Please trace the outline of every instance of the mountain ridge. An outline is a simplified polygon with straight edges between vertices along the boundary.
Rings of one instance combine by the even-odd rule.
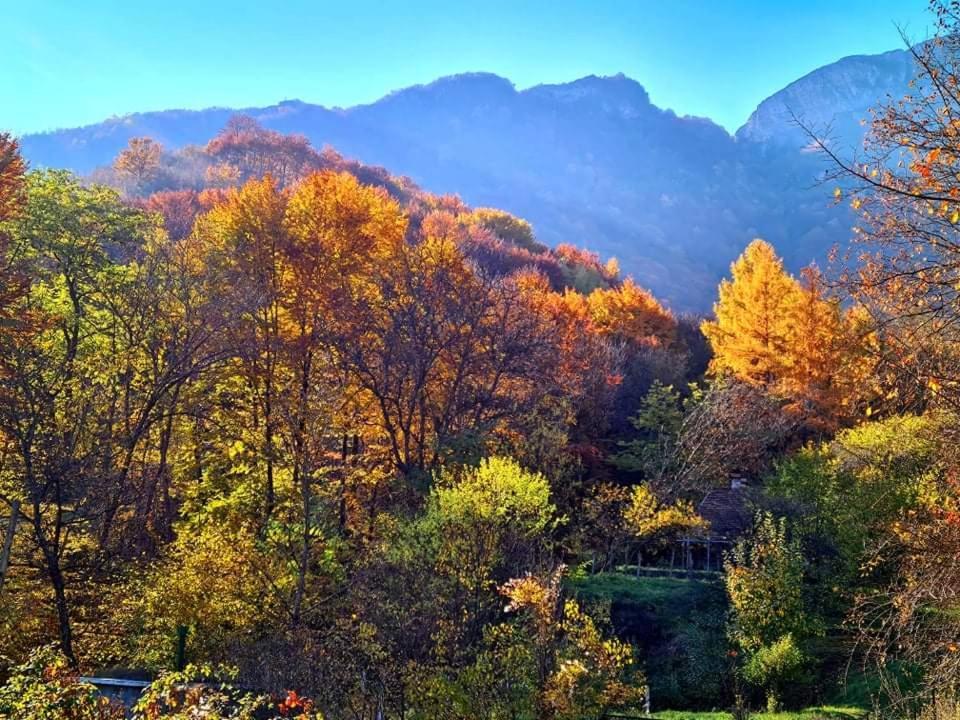
[[[853,55],[810,72],[764,100],[735,134],[707,118],[683,115],[657,106],[641,83],[621,73],[607,76],[590,75],[565,83],[543,83],[519,90],[509,79],[487,72],[463,73],[396,90],[373,102],[338,109],[294,99],[259,108],[156,111],[124,115],[98,124],[22,137],[24,154],[34,165],[65,167],[84,173],[110,162],[131,137],[149,135],[170,148],[204,144],[236,113],[248,114],[269,129],[306,135],[315,146],[331,145],[344,155],[410,177],[427,191],[458,193],[471,205],[500,207],[530,220],[541,241],[554,245],[567,241],[619,259],[623,268],[677,309],[704,311],[710,306],[718,280],[749,240],[761,235],[775,244],[793,271],[812,261],[823,260],[831,247],[847,239],[851,222],[845,209],[833,206],[827,192],[810,188],[821,166],[807,153],[799,152],[804,139],[783,115],[788,107],[818,124],[830,114],[845,142],[856,142],[868,99],[895,92],[907,77],[906,50],[877,55]]]
[[[836,121],[838,114],[846,124],[838,129],[846,140],[852,133],[850,113],[863,113],[872,105],[884,99],[883,92],[895,85],[902,85],[905,90],[914,72],[914,60],[909,50],[896,49],[877,54],[856,54],[843,57],[832,63],[815,69],[795,80],[762,101],[735,134],[738,139],[743,138],[754,142],[770,140],[772,133],[756,128],[763,116],[790,110],[787,99],[796,99],[804,94],[809,86],[823,83],[825,75],[834,75],[826,80],[832,86],[840,90],[847,89],[847,93],[837,92],[835,99],[841,102],[839,114],[836,103],[830,103],[830,120]],[[849,91],[856,88],[848,86],[844,88],[839,75],[853,66],[865,67],[874,70],[871,87],[880,88],[880,94],[875,90],[862,90],[858,96],[851,98]],[[801,118],[818,130],[826,118],[819,114],[811,118]],[[791,117],[780,116],[774,124],[775,129],[784,130],[784,123],[793,122]],[[806,133],[798,127],[796,133],[787,133],[787,138],[794,139],[802,135],[806,140]],[[862,71],[858,77],[858,85],[862,88],[864,82]],[[880,69],[886,70],[886,77],[879,73]]]

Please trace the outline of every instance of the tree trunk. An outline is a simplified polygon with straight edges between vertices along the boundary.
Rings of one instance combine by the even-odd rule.
[[[298,573],[292,613],[293,625],[299,625],[301,618],[302,608],[306,590],[306,582],[309,571],[309,565],[311,550],[311,513],[310,480],[308,474],[299,469],[295,469],[294,476],[294,482],[300,486],[302,503],[303,520],[303,530],[301,540],[301,545],[298,562]]]
[[[271,411],[268,404],[267,416],[265,420],[265,426],[266,472],[265,502],[264,513],[264,528],[268,524],[273,512],[275,504],[274,457],[274,443]]]
[[[46,564],[47,573],[54,591],[54,597],[57,614],[60,643],[61,650],[74,667],[77,663],[72,644],[72,633],[65,587],[65,581],[56,548],[52,548],[41,534],[43,530],[39,528],[39,515],[35,521],[35,527]]]
[[[15,533],[19,518],[20,500],[13,500],[11,507],[11,513],[4,538],[3,548],[0,552],[0,591],[1,593],[8,568]]]
[[[63,653],[67,658],[72,666],[76,666],[77,662],[72,645],[72,632],[65,590],[65,582],[59,564],[59,560],[55,559],[49,569],[50,578],[54,589],[61,649]]]

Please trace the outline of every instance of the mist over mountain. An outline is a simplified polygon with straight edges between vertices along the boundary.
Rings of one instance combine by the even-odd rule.
[[[912,56],[905,50],[876,55],[848,57],[806,75],[764,101],[734,136],[707,118],[683,116],[655,106],[640,83],[622,75],[588,78],[518,91],[509,80],[487,73],[460,74],[395,92],[373,103],[340,110],[293,100],[263,108],[180,110],[135,114],[80,128],[23,137],[24,156],[35,166],[66,167],[85,174],[110,162],[132,137],[151,136],[170,149],[208,141],[237,111],[250,115],[271,130],[304,134],[318,147],[329,144],[347,156],[409,176],[427,191],[458,193],[471,205],[500,207],[528,219],[544,243],[571,242],[619,259],[624,270],[679,310],[708,310],[718,281],[751,238],[761,236],[774,244],[793,271],[812,261],[823,262],[830,247],[848,240],[851,220],[845,208],[833,206],[830,189],[816,184],[824,160],[804,149],[808,139],[793,120],[794,116],[819,129],[829,125],[840,148],[857,146],[869,108],[888,98],[902,95],[913,72]]]

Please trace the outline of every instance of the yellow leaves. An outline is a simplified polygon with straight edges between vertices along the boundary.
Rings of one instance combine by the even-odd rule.
[[[246,454],[247,450],[246,444],[241,440],[237,440],[228,447],[227,452],[228,457],[233,460]]]
[[[723,280],[719,290],[719,299],[714,308],[715,320],[703,322],[702,329],[713,349],[714,357],[711,363],[711,370],[716,373],[729,372],[746,381],[755,384],[765,384],[778,374],[784,365],[782,356],[786,341],[786,325],[787,309],[800,289],[796,280],[785,273],[782,262],[770,244],[758,239],[752,242],[731,267],[732,280]]]
[[[531,225],[526,221],[502,210],[491,208],[477,208],[464,216],[466,224],[483,228],[493,233],[502,240],[535,253],[544,252],[547,248],[536,241]]]
[[[492,457],[483,460],[478,467],[463,471],[459,476],[443,476],[431,494],[431,516],[448,531],[444,550],[445,560],[458,568],[477,568],[484,573],[492,566],[501,550],[496,540],[509,529],[515,536],[536,537],[559,524],[555,507],[550,501],[550,487],[543,475],[526,471],[516,461],[509,458]]]
[[[950,222],[953,224],[957,224],[960,220],[960,210],[954,209],[950,216]]]
[[[832,424],[843,400],[841,388],[848,386],[837,381],[849,335],[845,315],[836,303],[825,297],[823,283],[815,269],[805,271],[803,285],[785,272],[782,262],[769,243],[757,239],[732,266],[732,280],[723,280],[714,309],[715,320],[703,322],[702,329],[715,353],[709,369],[716,374],[728,373],[745,382],[764,387],[796,401],[790,408],[803,413],[805,422]]]
[[[843,193],[840,187],[838,186],[834,188],[833,194],[834,198],[839,201],[842,197]]]
[[[620,275],[620,268],[619,261],[615,257],[611,257],[606,263],[604,268],[606,273],[610,277],[615,278]]]
[[[552,630],[551,625],[555,619],[557,604],[559,600],[562,579],[567,567],[561,564],[549,578],[544,579],[528,574],[521,578],[512,578],[500,588],[500,593],[510,599],[505,612],[515,612],[526,611],[531,613],[536,623],[539,635],[546,638]]]
[[[662,306],[651,293],[637,285],[629,278],[617,287],[608,289],[600,288],[596,289],[586,298],[587,306],[594,327],[603,335],[627,338],[641,344],[668,344],[673,340],[675,332],[675,321],[671,313]]]
[[[544,624],[548,623],[553,615],[555,603],[557,599],[555,589],[549,585],[530,575],[510,580],[501,588],[501,592],[508,597],[509,602],[505,608],[505,612],[516,612],[522,610],[530,610],[534,615],[539,623]]]
[[[690,503],[683,501],[679,501],[671,505],[662,504],[650,488],[646,485],[638,485],[633,490],[630,504],[624,512],[624,520],[628,528],[638,537],[647,538],[663,532],[689,532],[698,533],[706,531],[710,524],[705,519],[698,515]]]
[[[328,172],[312,173],[295,188],[290,198],[285,222],[301,256],[309,266],[308,272],[348,275],[369,268],[371,262],[387,262],[402,247],[407,221],[398,204],[382,189],[360,184],[354,176],[344,172]]]
[[[617,707],[636,704],[642,701],[642,681],[630,672],[634,654],[631,646],[615,638],[607,638],[587,612],[573,599],[561,600],[562,579],[565,567],[561,566],[547,578],[528,575],[508,581],[499,591],[511,600],[506,610],[525,614],[535,630],[535,638],[541,649],[556,657],[542,690],[541,701],[559,717],[585,717],[584,708]]]

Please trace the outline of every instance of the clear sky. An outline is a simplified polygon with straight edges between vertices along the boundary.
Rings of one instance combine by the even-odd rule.
[[[2,0],[4,41],[0,46],[0,127],[19,133],[75,126],[134,111],[221,106],[264,106],[287,98],[343,106],[372,101],[391,90],[463,71],[489,71],[505,76],[521,88],[544,82],[563,82],[590,74],[625,73],[645,85],[655,105],[711,118],[733,131],[761,100],[803,74],[848,54],[875,53],[903,46],[896,25],[905,26],[913,40],[923,39],[932,24],[924,0],[371,0]]]

